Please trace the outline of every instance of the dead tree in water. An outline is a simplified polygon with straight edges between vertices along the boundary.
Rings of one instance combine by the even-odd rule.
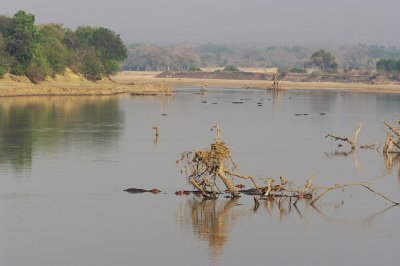
[[[280,177],[280,184],[272,184],[276,181],[271,178],[265,178],[265,182],[266,186],[258,186],[254,178],[251,176],[242,175],[236,172],[237,166],[232,159],[230,150],[221,137],[220,130],[217,124],[212,129],[215,135],[214,142],[207,148],[191,152],[186,151],[181,154],[177,164],[182,164],[181,173],[187,176],[188,182],[192,185],[205,197],[209,197],[210,193],[214,196],[220,192],[216,182],[218,177],[223,182],[227,190],[234,197],[239,197],[239,192],[231,180],[228,176],[241,178],[250,180],[255,188],[239,191],[245,194],[266,197],[294,197],[298,199],[310,199],[312,190],[311,177],[304,187],[295,189],[291,188],[292,183],[288,182],[284,177]]]
[[[261,188],[256,183],[253,177],[241,175],[235,172],[237,166],[232,159],[230,150],[221,137],[218,125],[215,125],[211,130],[215,133],[214,142],[210,147],[192,152],[183,152],[180,156],[182,157],[176,162],[184,164],[181,172],[188,176],[188,182],[196,188],[206,197],[208,197],[207,191],[211,190],[212,194],[215,195],[219,192],[216,182],[217,177],[222,181],[233,197],[238,197],[239,193],[232,181],[228,176],[233,176],[245,179],[250,179],[257,190],[261,193]]]
[[[159,127],[160,126],[157,125],[153,126],[154,131],[155,129],[155,136],[154,143],[158,144],[156,143],[158,143],[159,133]]]
[[[355,137],[352,139],[348,137],[344,136],[345,137],[340,137],[330,134],[328,134],[324,137],[326,138],[330,137],[334,139],[336,141],[341,141],[349,143],[351,145],[351,149],[354,150],[356,147],[356,142],[359,134],[361,130],[361,122],[355,134]]]
[[[289,182],[286,178],[280,176],[280,184],[274,184],[275,180],[272,178],[265,178],[265,186],[258,186],[253,177],[239,174],[236,172],[237,166],[232,159],[230,150],[221,137],[220,130],[217,124],[212,129],[215,135],[214,141],[209,147],[195,151],[187,151],[180,154],[180,159],[175,163],[182,164],[181,173],[187,176],[188,182],[196,188],[205,198],[214,197],[220,192],[217,183],[218,178],[223,182],[228,192],[234,197],[238,197],[240,192],[244,194],[258,196],[264,199],[277,198],[294,200],[294,206],[300,199],[311,200],[311,205],[321,198],[321,197],[330,191],[347,187],[356,186],[360,186],[382,197],[393,204],[400,205],[400,203],[391,200],[372,189],[371,184],[381,177],[375,178],[366,182],[355,182],[347,184],[336,184],[332,186],[324,187],[315,186],[313,183],[314,175],[307,179],[304,186],[296,186],[293,182]],[[241,178],[250,180],[255,187],[251,189],[243,190],[238,191],[233,182],[228,176]],[[255,197],[255,205],[259,205],[259,199]],[[356,134],[355,141],[360,130],[359,128]]]
[[[281,86],[279,82],[279,74],[275,73],[273,75],[273,84],[268,88],[275,91],[276,91],[282,88],[281,87]]]
[[[386,131],[387,134],[385,143],[383,148],[383,152],[384,154],[393,153],[400,153],[400,126],[398,127],[392,125],[384,121],[382,121],[388,130],[389,131]],[[400,125],[400,121],[398,121],[399,123]]]

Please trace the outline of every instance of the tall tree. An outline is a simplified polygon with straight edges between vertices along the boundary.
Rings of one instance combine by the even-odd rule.
[[[312,54],[310,60],[305,64],[306,66],[317,67],[321,69],[322,71],[331,72],[337,72],[338,66],[334,56],[329,52],[326,51],[322,49],[320,49]]]
[[[39,34],[40,36],[39,41],[39,45],[43,55],[47,60],[51,68],[53,74],[59,73],[63,72],[68,63],[68,51],[66,46],[63,42],[65,33],[65,31],[61,25],[53,24],[47,24],[39,27]]]
[[[15,58],[15,62],[12,67],[11,72],[15,74],[20,75],[26,74],[27,69],[32,62],[37,51],[38,45],[38,32],[34,24],[35,22],[35,16],[24,11],[18,11],[14,16],[7,30],[6,39],[6,49],[9,54]]]

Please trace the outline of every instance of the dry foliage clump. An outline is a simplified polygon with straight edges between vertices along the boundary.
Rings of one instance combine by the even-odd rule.
[[[181,173],[187,176],[189,182],[201,192],[204,196],[208,196],[208,190],[215,196],[216,193],[220,192],[216,184],[216,178],[219,177],[224,183],[233,196],[239,196],[238,192],[231,180],[227,178],[226,173],[233,171],[238,168],[232,159],[230,149],[221,138],[219,126],[217,125],[210,129],[215,133],[214,142],[207,148],[192,152],[188,151],[182,153],[180,158],[176,163],[182,163],[183,167]]]

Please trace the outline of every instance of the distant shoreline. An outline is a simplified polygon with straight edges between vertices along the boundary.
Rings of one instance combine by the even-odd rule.
[[[267,89],[271,86],[273,82],[269,80],[248,80],[226,79],[206,79],[184,78],[157,78],[156,76],[162,72],[145,72],[125,71],[117,74],[113,78],[117,83],[126,84],[133,82],[138,82],[146,84],[163,84],[176,87],[191,86],[201,87],[205,85],[209,87],[225,87],[236,88],[259,89]],[[283,91],[284,90],[327,90],[340,91],[363,92],[367,92],[391,94],[400,94],[400,84],[372,84],[350,83],[328,82],[305,82],[279,81]]]
[[[95,82],[87,80],[80,76],[69,71],[62,75],[58,75],[54,78],[50,78],[45,81],[38,84],[34,84],[25,77],[15,76],[7,74],[0,81],[0,97],[27,96],[64,96],[107,95],[114,95],[128,93],[139,95],[153,95],[170,93],[173,87],[195,86],[200,88],[204,86],[211,87],[257,89],[267,89],[272,85],[272,81],[266,80],[207,79],[183,78],[159,78],[155,77],[161,72],[141,72],[127,71],[121,72],[109,79],[105,79]],[[281,81],[280,83],[282,90],[307,90],[365,92],[392,94],[400,94],[400,84],[363,84],[328,82],[303,82]]]

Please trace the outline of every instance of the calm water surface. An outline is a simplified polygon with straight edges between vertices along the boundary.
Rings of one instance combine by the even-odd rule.
[[[383,158],[381,152],[359,149],[352,154],[346,145],[338,148],[337,143],[323,137],[328,133],[353,136],[358,125],[362,123],[358,144],[383,143],[385,138],[380,119],[395,122],[400,112],[400,95],[337,92],[295,91],[274,95],[265,91],[210,89],[205,95],[193,94],[199,90],[187,88],[172,96],[142,97],[123,96],[109,97],[60,97],[0,98],[0,265],[14,266],[41,265],[87,266],[92,265],[315,265],[398,265],[400,257],[400,209],[364,189],[356,187],[329,193],[314,207],[303,201],[295,207],[287,202],[265,202],[255,211],[252,197],[246,196],[234,200],[223,198],[213,201],[201,202],[192,196],[175,196],[174,192],[181,189],[190,189],[175,163],[180,152],[205,147],[213,141],[210,129],[215,123],[219,124],[242,174],[255,176],[260,184],[267,177],[284,176],[300,185],[314,173],[314,184],[323,185],[361,181],[386,175],[373,185],[375,189],[396,201],[400,201],[400,171],[398,158]],[[156,187],[162,190],[161,194],[129,194],[122,190],[132,187],[151,189]],[[160,127],[160,139],[155,143],[153,125]],[[234,180],[249,187],[250,182]]]

